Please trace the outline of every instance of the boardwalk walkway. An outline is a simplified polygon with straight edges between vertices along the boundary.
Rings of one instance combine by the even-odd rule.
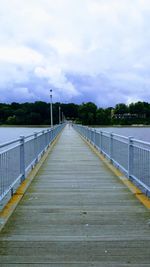
[[[131,266],[137,267],[150,266],[150,213],[121,182],[99,159],[89,148],[74,130],[67,125],[58,142],[33,181],[25,195],[0,235],[0,266],[33,266],[44,266],[61,267],[66,266],[70,267],[75,266],[81,267],[98,266],[115,266]]]

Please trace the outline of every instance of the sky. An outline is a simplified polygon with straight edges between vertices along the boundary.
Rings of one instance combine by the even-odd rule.
[[[0,101],[5,103],[18,102],[50,101],[50,89],[53,89],[53,102],[62,102],[66,103],[70,102],[79,103],[91,101],[102,107],[114,106],[118,103],[124,103],[128,104],[132,102],[143,101],[150,102],[150,0],[37,0],[0,0]]]

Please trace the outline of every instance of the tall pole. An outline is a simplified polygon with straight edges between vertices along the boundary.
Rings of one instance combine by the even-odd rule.
[[[61,122],[61,107],[59,105],[59,125]]]
[[[51,127],[53,127],[53,114],[52,101],[52,89],[50,89],[50,113],[51,123]]]

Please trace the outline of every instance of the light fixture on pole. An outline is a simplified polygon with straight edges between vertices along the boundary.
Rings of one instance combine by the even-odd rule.
[[[59,125],[61,122],[61,107],[59,105]]]
[[[50,89],[50,113],[51,123],[51,127],[53,127],[53,114],[52,101],[52,89]]]

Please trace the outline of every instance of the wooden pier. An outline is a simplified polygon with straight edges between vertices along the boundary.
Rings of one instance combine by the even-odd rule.
[[[150,212],[134,195],[121,181],[117,176],[110,171],[107,167],[87,145],[75,131],[71,126],[66,126],[61,135],[58,141],[37,174],[14,212],[0,234],[0,266],[43,266],[62,267],[66,266],[91,267],[89,266],[102,267],[108,266],[115,267],[127,266],[137,267],[150,266]]]

